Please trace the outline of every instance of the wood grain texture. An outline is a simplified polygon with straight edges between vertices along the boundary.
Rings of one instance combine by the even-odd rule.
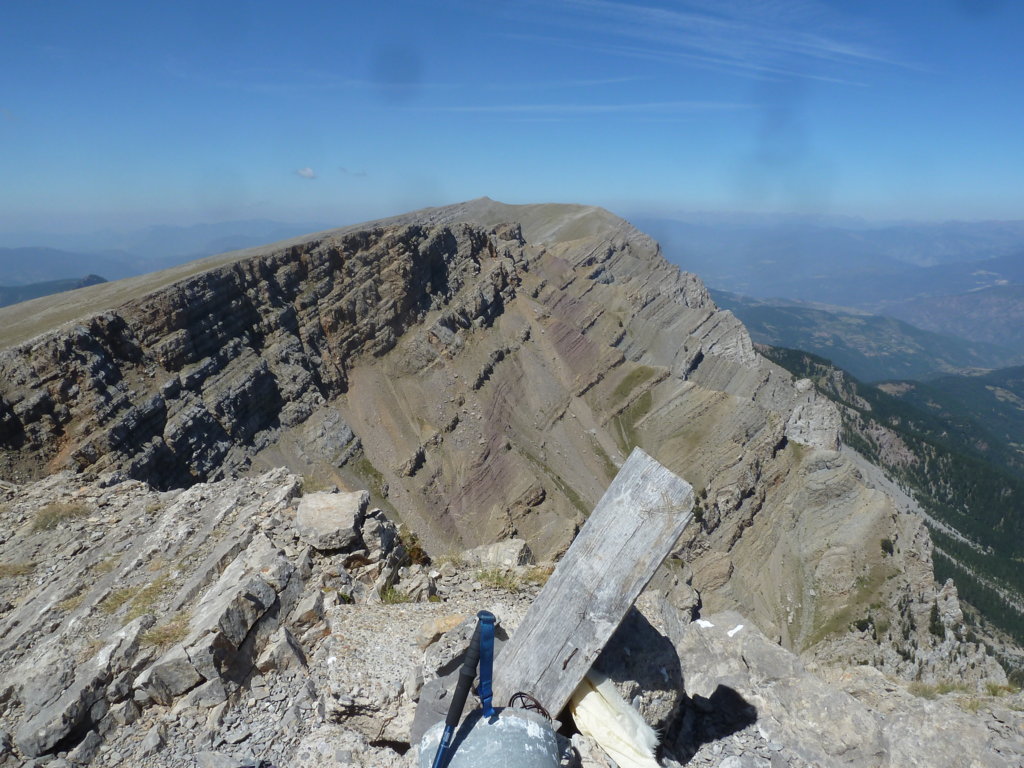
[[[512,694],[522,691],[533,695],[554,717],[562,709],[636,599],[670,551],[692,515],[694,499],[691,485],[636,447],[621,468],[502,653],[495,670],[495,701],[505,705]]]

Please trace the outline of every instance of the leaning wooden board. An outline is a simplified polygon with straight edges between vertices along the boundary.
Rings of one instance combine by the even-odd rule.
[[[519,691],[531,694],[555,717],[592,665],[631,606],[671,550],[692,515],[693,493],[689,484],[636,447],[622,467],[495,663],[495,702],[505,706],[510,696]]]

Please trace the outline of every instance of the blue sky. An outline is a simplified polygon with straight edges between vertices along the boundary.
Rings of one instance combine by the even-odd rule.
[[[7,0],[0,14],[0,231],[47,228],[71,230],[260,217],[342,223],[485,195],[510,202],[569,201],[601,204],[619,212],[701,210],[824,213],[884,218],[971,219],[1024,217],[1024,4],[1015,0],[763,0],[705,0],[632,3],[600,0],[266,3]]]

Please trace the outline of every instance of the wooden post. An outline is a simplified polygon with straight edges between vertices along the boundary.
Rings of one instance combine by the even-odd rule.
[[[535,698],[555,717],[561,711],[644,587],[672,549],[691,516],[694,500],[692,486],[636,447],[614,479],[497,660],[494,684],[496,704],[506,705],[511,695],[522,690]]]

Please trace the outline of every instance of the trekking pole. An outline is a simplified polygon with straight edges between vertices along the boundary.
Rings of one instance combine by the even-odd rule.
[[[485,632],[488,634],[489,645],[493,646],[493,629],[495,621],[494,615],[487,611],[480,611],[477,616],[478,622],[473,634],[462,666],[460,670],[459,677],[445,721],[445,727],[431,768],[444,768],[445,760],[454,740],[455,730],[461,718],[468,694],[474,680],[481,653],[481,627],[487,625]],[[488,670],[486,683],[487,687],[485,708],[490,710],[490,670]]]

